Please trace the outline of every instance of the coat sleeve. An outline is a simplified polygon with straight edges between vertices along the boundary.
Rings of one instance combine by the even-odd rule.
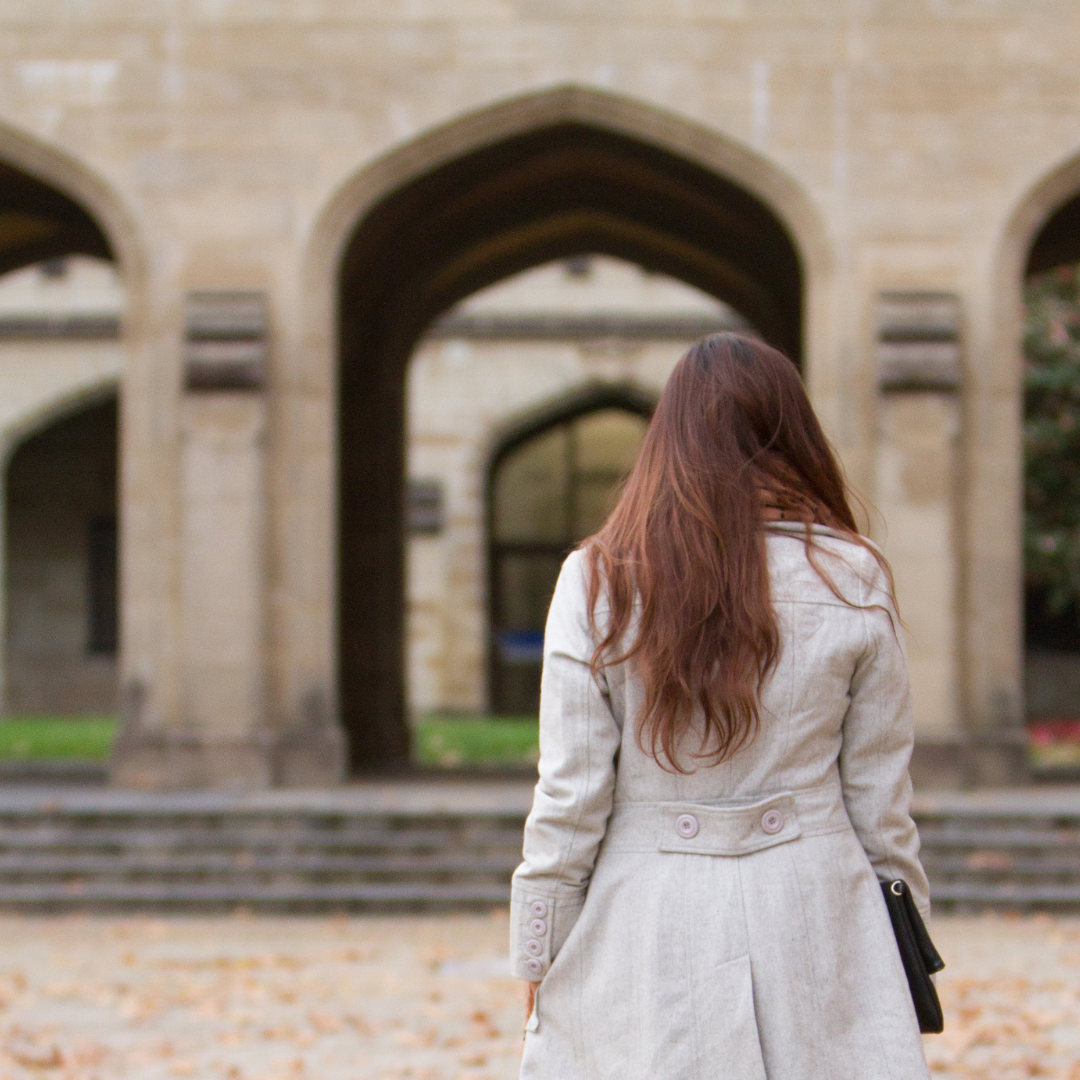
[[[856,664],[850,688],[850,702],[844,719],[840,769],[845,805],[855,831],[879,879],[905,879],[923,919],[929,918],[929,886],[919,859],[919,836],[910,812],[912,789],[908,768],[914,741],[913,711],[906,657],[900,638],[902,629],[882,574],[875,562],[868,575],[863,601],[864,648]]]
[[[588,624],[583,554],[575,552],[564,562],[546,624],[540,706],[540,746],[539,779],[525,829],[522,862],[514,874],[511,903],[511,969],[517,977],[540,982],[577,921],[612,807],[615,782],[615,762],[622,734],[613,715],[605,680],[593,678],[589,665],[595,645]]]

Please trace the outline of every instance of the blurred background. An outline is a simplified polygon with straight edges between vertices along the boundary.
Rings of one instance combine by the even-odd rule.
[[[725,303],[671,277],[616,258],[588,253],[540,265],[479,291],[440,316],[417,343],[406,376],[405,594],[404,651],[405,708],[412,734],[411,759],[417,766],[529,768],[534,762],[544,621],[559,568],[568,551],[602,525],[638,452],[651,411],[674,362],[691,342],[718,330],[754,330]],[[93,759],[107,760],[117,728],[119,622],[117,385],[123,361],[118,341],[125,292],[113,264],[77,254],[41,261],[0,278],[0,354],[5,402],[47,410],[10,455],[6,493],[6,720],[0,729],[11,775],[34,774],[34,760],[54,759],[53,773],[89,776]],[[89,376],[104,383],[86,395],[79,384]]]
[[[915,696],[914,809],[932,889],[948,1030],[927,1044],[936,1076],[1080,1077],[1080,412],[1080,7],[1066,0],[275,0],[7,0],[0,9],[0,1069],[6,1077],[117,1078],[488,1080],[517,1075],[519,991],[505,976],[505,905],[536,777],[538,688],[545,613],[561,559],[604,520],[635,457],[667,375],[689,343],[722,329],[756,333],[791,356],[895,572]]]
[[[634,460],[667,374],[690,342],[724,328],[759,334],[793,358],[895,571],[913,678],[917,739],[913,772],[929,837],[969,813],[971,791],[1013,800],[995,819],[1000,846],[969,830],[940,848],[937,895],[959,901],[1021,886],[1030,902],[1080,902],[1080,852],[1059,858],[1071,817],[1080,773],[1080,41],[1080,17],[1068,3],[772,4],[480,0],[464,5],[118,1],[109,6],[49,4],[0,10],[0,448],[3,464],[0,564],[0,797],[60,799],[73,830],[99,815],[191,813],[192,851],[209,844],[208,817],[244,802],[274,836],[274,805],[310,826],[325,808],[505,809],[506,842],[479,892],[500,896],[537,761],[537,704],[545,612],[562,558],[605,519]],[[276,847],[246,879],[193,861],[188,897],[243,898],[261,881],[289,893],[290,858]],[[82,879],[59,849],[27,848],[45,859],[17,879],[43,903],[75,880],[112,888],[92,858]],[[176,899],[167,843],[137,857],[121,843],[123,888]],[[343,882],[351,864],[319,847],[307,884]],[[430,868],[433,883],[468,891],[468,873]],[[454,842],[445,838],[416,857],[439,863]]]

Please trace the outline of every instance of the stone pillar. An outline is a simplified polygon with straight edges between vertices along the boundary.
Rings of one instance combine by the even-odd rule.
[[[110,778],[115,786],[158,789],[323,786],[342,780],[346,750],[331,694],[317,684],[305,688],[287,717],[271,699],[268,468],[268,316],[265,296],[258,292],[194,292],[186,300],[182,392],[177,415],[176,498],[175,634],[162,667],[176,676],[163,692],[166,676],[133,665],[121,689],[121,730],[114,749]],[[144,562],[168,564],[170,551],[143,552]]]
[[[961,365],[961,324],[959,299],[951,293],[882,293],[877,307],[877,366],[880,397],[878,412],[877,505],[886,522],[885,549],[895,573],[902,618],[905,623],[915,705],[916,739],[913,774],[921,786],[961,786],[983,781],[987,754],[1000,756],[999,778],[1018,775],[1017,740],[992,736],[963,707],[961,662],[963,646],[961,610],[959,457]]]
[[[229,787],[268,787],[273,780],[273,741],[267,724],[266,619],[266,505],[264,464],[267,306],[262,293],[191,293],[187,298],[183,398],[180,403],[179,506],[180,675],[177,722],[149,733],[143,726],[137,689],[127,688],[121,705],[122,727],[114,755],[112,779],[117,784],[156,788]]]

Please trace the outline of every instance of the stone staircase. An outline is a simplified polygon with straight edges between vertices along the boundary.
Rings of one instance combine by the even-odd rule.
[[[938,910],[966,910],[991,908],[1061,910],[1080,910],[1080,788],[1048,788],[926,794],[916,797],[915,812],[922,842],[922,860],[931,883],[932,898]]]
[[[520,859],[522,825],[531,797],[531,784],[495,783],[483,784],[372,784],[333,791],[273,792],[243,795],[204,792],[162,795],[89,789],[77,791],[30,789],[0,791],[0,908],[43,911],[80,910],[210,911],[243,908],[266,911],[394,910],[496,905],[508,899],[510,874]]]
[[[519,860],[522,823],[531,801],[531,781],[410,781],[358,784],[339,790],[235,794],[204,792],[158,795],[93,788],[0,787],[0,909],[31,911],[230,911],[240,907],[258,911],[394,911],[493,906],[508,900],[510,875]],[[923,855],[938,910],[995,908],[1080,910],[1080,790],[1074,789],[920,794],[915,808],[923,843]]]

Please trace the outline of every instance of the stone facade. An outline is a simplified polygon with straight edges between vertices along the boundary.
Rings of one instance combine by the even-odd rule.
[[[346,750],[354,768],[402,760],[404,383],[407,358],[431,321],[469,294],[531,266],[590,251],[639,262],[718,296],[800,357],[813,398],[855,482],[884,513],[874,527],[894,562],[911,639],[921,734],[965,751],[969,778],[1005,778],[1022,706],[1019,299],[1024,267],[1080,258],[1070,203],[1080,186],[1080,13],[1067,0],[834,5],[812,0],[675,4],[492,0],[463,3],[258,2],[65,5],[48,2],[6,4],[0,15],[0,270],[76,252],[116,261],[127,299],[120,337],[75,350],[58,337],[49,369],[72,371],[70,386],[23,379],[12,340],[12,390],[0,393],[13,448],[42,416],[109,382],[120,387],[121,703],[125,724],[113,770],[116,783],[153,786],[331,782]],[[192,334],[192,294],[262,295],[269,321],[258,333],[226,318],[217,337]],[[952,328],[918,319],[903,333],[882,324],[882,298],[948,297],[957,314]],[[192,375],[196,360],[218,365],[209,389]],[[447,338],[423,345],[431,357],[454,348]]]
[[[676,358],[702,334],[743,325],[737,316],[718,301],[675,280],[611,258],[597,257],[550,264],[489,287],[453,308],[422,340],[410,362],[407,391],[408,473],[412,484],[437,486],[437,520],[408,530],[406,698],[410,717],[431,713],[483,714],[489,710],[487,557],[490,472],[494,459],[508,442],[629,394],[633,404],[648,407],[657,397]],[[124,295],[111,265],[78,256],[13,272],[0,280],[0,335],[6,326],[10,337],[0,341],[0,385],[11,409],[7,497],[7,630],[5,711],[10,714],[113,713],[117,706],[115,653],[90,645],[88,538],[90,525],[116,513],[115,391],[120,377],[116,336]],[[222,471],[219,457],[190,467],[208,473],[191,481],[193,490],[205,490]],[[219,522],[195,528],[187,546],[219,543]],[[212,664],[223,648],[218,641],[207,650]]]

